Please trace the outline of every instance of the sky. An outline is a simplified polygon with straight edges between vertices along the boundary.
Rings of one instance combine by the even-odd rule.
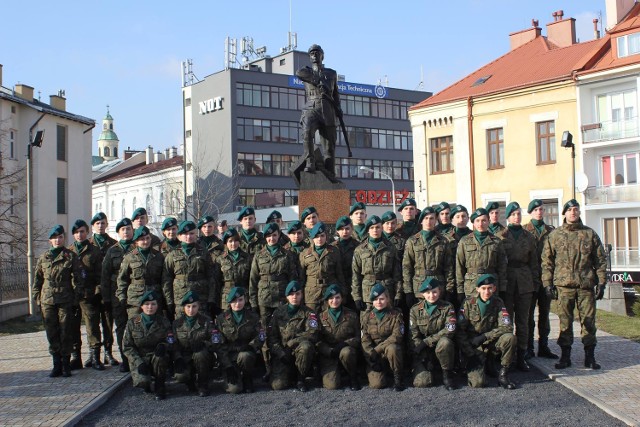
[[[289,30],[297,33],[298,49],[304,51],[313,43],[321,44],[325,52],[325,64],[343,74],[349,82],[376,84],[380,81],[396,88],[423,90],[436,93],[489,62],[509,51],[509,34],[531,27],[531,19],[538,19],[543,35],[554,11],[563,9],[565,18],[575,17],[578,40],[593,40],[593,17],[605,22],[605,0],[466,0],[450,1],[428,0],[364,1],[360,0],[311,2],[307,0],[179,1],[112,0],[108,2],[65,0],[57,2],[23,0],[1,3],[3,41],[0,47],[0,62],[3,66],[2,86],[11,88],[18,83],[31,85],[44,102],[60,90],[65,90],[68,111],[94,119],[98,125],[93,132],[93,153],[97,152],[100,125],[109,104],[121,148],[142,149],[151,144],[156,150],[179,145],[182,141],[181,88],[182,77],[181,60],[192,59],[194,76],[201,79],[224,68],[224,42],[226,37],[238,38],[238,52],[242,36],[253,37],[255,47],[266,46],[268,55],[275,56],[287,43]]]

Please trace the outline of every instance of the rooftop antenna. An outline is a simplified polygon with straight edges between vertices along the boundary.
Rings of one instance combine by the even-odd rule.
[[[236,68],[237,60],[237,40],[228,36],[225,39],[225,52],[224,65],[224,69],[227,70],[231,68]]]
[[[420,69],[420,81],[416,88],[416,90],[424,90],[424,78],[423,71],[423,67],[421,64]]]
[[[382,85],[384,80],[384,86],[389,87],[389,82],[388,77],[389,76],[385,75],[383,77],[378,79],[378,85]]]
[[[292,31],[292,0],[289,0],[289,24],[288,41],[288,45],[280,49],[280,53],[285,53],[297,49],[297,33]]]
[[[186,87],[192,85],[195,81],[200,81],[195,75],[192,70],[193,60],[188,58],[186,61],[181,61],[183,79],[182,83],[182,87]]]

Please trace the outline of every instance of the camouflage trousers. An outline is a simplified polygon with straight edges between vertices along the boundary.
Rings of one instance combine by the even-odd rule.
[[[252,352],[240,351],[242,352],[233,353],[229,354],[230,360],[236,364],[243,376],[252,376],[257,358],[256,354]],[[227,392],[233,394],[240,394],[244,390],[240,380],[235,383],[232,383],[225,379],[226,389]]]
[[[551,301],[543,289],[540,289],[536,292],[534,292],[529,313],[529,329],[528,348],[533,349],[534,345],[534,339],[536,323],[535,320],[535,312],[536,304],[538,307],[538,320],[537,324],[538,328],[539,348],[542,345],[547,345],[548,339],[550,332],[550,322],[549,318]]]
[[[130,360],[131,366],[131,374],[133,386],[143,388],[150,386],[153,378],[166,378],[166,373],[169,362],[169,356],[162,357],[158,357],[153,352],[142,356],[143,361],[151,367],[151,375],[143,375],[138,372],[138,368],[141,363],[134,360]]]
[[[356,375],[357,371],[357,349],[347,346],[342,348],[337,358],[325,356],[320,356],[319,361],[323,387],[332,390],[341,388],[341,366],[350,375]]]
[[[281,390],[286,388],[290,385],[295,373],[294,368],[301,375],[306,376],[311,372],[316,354],[315,346],[310,341],[302,341],[292,352],[295,361],[293,365],[287,363],[280,359],[271,358],[271,371],[272,383],[271,385],[274,390]]]
[[[387,377],[389,372],[386,368],[387,363],[392,373],[397,374],[402,374],[404,361],[403,358],[403,345],[388,345],[385,349],[384,354],[380,355],[386,361],[385,368],[382,372],[377,372],[371,369],[371,364],[367,361],[367,372],[369,387],[375,389],[381,389],[391,384],[387,382]]]
[[[454,341],[447,337],[441,337],[436,344],[435,348],[427,347],[415,356],[414,354],[412,371],[414,387],[421,388],[433,386],[434,382],[433,373],[439,363],[443,370],[450,370],[454,368],[455,346]]]
[[[482,357],[483,363],[474,369],[468,370],[468,383],[471,387],[478,388],[485,387],[487,382],[484,362],[489,363],[493,363],[492,358],[499,356],[501,366],[508,367],[511,365],[515,352],[517,344],[517,339],[512,333],[505,333],[496,340],[482,345],[478,349],[484,353],[484,356]]]
[[[189,354],[184,354],[183,357],[186,363],[186,369],[181,373],[176,372],[175,377],[177,382],[185,384],[189,383],[192,381],[205,388],[208,384],[211,370],[213,363],[213,355],[205,348],[200,351]]]
[[[72,338],[72,304],[46,304],[42,303],[41,308],[43,323],[46,333],[47,339],[49,343],[49,350],[50,354],[59,354],[63,356],[69,355],[72,350],[73,343]]]
[[[529,337],[529,317],[533,296],[533,292],[523,293],[519,293],[518,288],[509,286],[506,292],[504,302],[507,310],[512,319],[514,319],[515,330],[515,334],[517,338],[517,348],[526,351]]]
[[[86,299],[81,299],[79,303],[79,309],[73,309],[72,326],[73,351],[80,351],[82,345],[81,334],[81,320],[84,320],[85,327],[90,348],[99,348],[101,344],[100,317],[100,304],[95,304]]]
[[[559,287],[558,306],[558,314],[560,322],[560,330],[557,342],[559,346],[571,346],[574,338],[573,328],[574,314],[574,310],[577,304],[579,318],[581,326],[581,334],[583,346],[591,346],[597,344],[596,333],[596,311],[595,294],[592,289],[583,289],[565,288]]]

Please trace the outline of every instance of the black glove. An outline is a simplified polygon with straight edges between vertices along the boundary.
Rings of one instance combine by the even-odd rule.
[[[209,303],[209,309],[212,319],[215,319],[216,316],[222,312],[222,311],[218,305],[214,302],[210,302],[212,303]]]
[[[175,312],[176,308],[175,304],[168,304],[167,307],[167,317],[170,322],[173,322],[175,319]]]
[[[231,366],[225,369],[225,372],[227,379],[228,382],[233,384],[237,383],[238,379],[238,374],[235,368]]]
[[[605,290],[606,288],[606,284],[598,284],[596,288],[596,294],[595,298],[596,300],[600,300],[603,299]]]
[[[466,297],[467,296],[463,293],[458,293],[457,296],[457,300],[460,307],[461,307]]]
[[[339,356],[342,349],[349,346],[345,342],[341,342],[337,344],[336,345],[336,346],[332,348],[331,353],[331,357],[333,357],[335,358]]]
[[[204,347],[205,346],[203,341],[201,340],[199,340],[191,344],[191,349],[193,353],[196,353],[201,351]]]
[[[435,347],[437,344],[439,339],[437,337],[433,336],[430,336],[424,339],[424,343],[429,347]]]
[[[552,284],[547,287],[545,287],[545,293],[547,297],[551,300],[557,300],[558,298],[558,293],[557,288],[556,286]]]
[[[383,372],[384,370],[384,366],[381,358],[380,358],[376,360],[376,362],[371,364],[371,369],[376,372]]]
[[[167,348],[166,344],[162,343],[159,343],[156,347],[154,353],[156,357],[162,358],[166,356],[167,354]]]
[[[369,356],[369,360],[372,365],[380,362],[382,358],[381,359],[381,355],[378,352],[374,350]]]
[[[180,374],[184,373],[187,369],[187,364],[184,359],[180,357],[181,358],[177,358],[174,362],[174,371],[176,374]]]
[[[354,302],[357,310],[361,312],[367,311],[366,310],[367,306],[365,302],[361,300],[357,300]]]
[[[143,362],[143,363],[139,365],[137,370],[140,375],[147,376],[151,374],[151,367],[145,362]]]
[[[254,348],[249,345],[243,345],[239,348],[239,352],[246,352],[255,353],[256,351]]]
[[[405,302],[408,308],[410,308],[414,306],[418,301],[414,294],[413,293],[409,293],[405,295]]]
[[[487,340],[487,339],[484,333],[475,337],[471,340],[471,344],[473,347],[477,347],[479,346]]]

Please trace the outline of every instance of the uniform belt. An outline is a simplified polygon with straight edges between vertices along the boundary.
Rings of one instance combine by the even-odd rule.
[[[427,276],[434,276],[439,275],[438,271],[434,270],[424,270],[424,275]]]
[[[495,269],[489,268],[479,268],[475,269],[471,268],[472,269],[467,269],[468,274],[469,273],[484,274],[493,274],[495,273]]]
[[[196,276],[192,276],[181,274],[175,276],[175,279],[185,279],[188,281],[197,281],[200,279]]]
[[[260,275],[261,279],[266,280],[275,281],[286,280],[288,276],[284,275],[270,275],[266,274],[268,275]]]
[[[378,275],[370,274],[366,274],[365,276],[364,274],[364,279],[371,280],[384,280],[386,279],[384,275]]]
[[[528,262],[516,261],[508,261],[508,262],[507,266],[510,268],[520,268],[529,266],[529,264]]]
[[[328,283],[328,280],[324,279],[308,278],[307,279],[307,284],[313,284],[324,285]]]

